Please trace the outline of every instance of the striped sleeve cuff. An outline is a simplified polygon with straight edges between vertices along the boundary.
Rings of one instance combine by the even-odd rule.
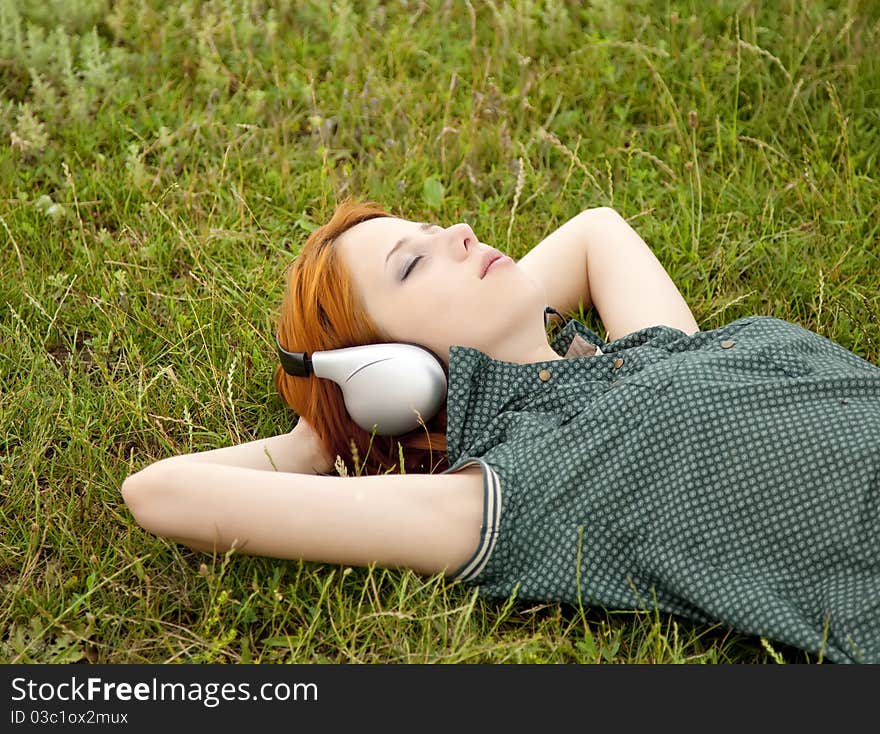
[[[501,483],[499,474],[482,459],[474,458],[441,473],[453,473],[463,468],[477,464],[481,466],[483,474],[483,512],[479,543],[474,553],[462,566],[451,573],[447,574],[447,578],[453,581],[471,581],[484,569],[494,549],[496,541],[502,501]]]

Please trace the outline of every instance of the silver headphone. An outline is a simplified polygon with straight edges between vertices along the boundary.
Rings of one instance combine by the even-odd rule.
[[[377,435],[401,435],[420,426],[420,417],[425,424],[441,409],[447,396],[447,378],[442,362],[437,355],[425,347],[408,343],[384,343],[313,352],[311,356],[303,352],[289,352],[283,349],[276,333],[276,343],[282,367],[288,375],[306,377],[313,375],[334,381],[342,390],[347,411],[356,424],[371,433],[375,423]]]
[[[307,352],[290,352],[283,349],[276,332],[275,339],[281,366],[288,375],[299,377],[315,376],[334,381],[342,390],[347,411],[354,422],[367,432],[372,432],[375,425],[377,435],[401,435],[432,419],[445,403],[448,388],[446,371],[442,361],[434,352],[423,346],[410,343],[382,343],[313,352],[310,357]],[[546,328],[548,312],[554,312],[567,322],[566,318],[548,306],[544,314]]]

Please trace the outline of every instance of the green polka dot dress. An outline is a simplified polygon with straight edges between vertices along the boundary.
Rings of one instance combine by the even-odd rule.
[[[496,360],[473,347],[450,347],[447,435],[450,473],[477,463],[483,469],[484,511],[480,542],[471,558],[449,578],[477,586],[487,598],[554,601],[615,609],[657,609],[704,623],[720,622],[744,634],[763,636],[841,662],[880,663],[880,369],[829,339],[796,324],[768,316],[750,316],[692,335],[665,325],[649,326],[607,343],[580,322],[571,318],[550,344],[563,360],[520,364]]]

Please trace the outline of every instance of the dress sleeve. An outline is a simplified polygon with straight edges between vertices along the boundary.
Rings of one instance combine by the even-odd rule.
[[[447,573],[447,578],[453,581],[469,581],[481,572],[486,565],[494,549],[497,537],[502,498],[500,474],[481,458],[462,458],[459,462],[442,473],[446,474],[453,473],[477,463],[481,468],[483,477],[483,509],[479,543],[471,557],[459,568]]]

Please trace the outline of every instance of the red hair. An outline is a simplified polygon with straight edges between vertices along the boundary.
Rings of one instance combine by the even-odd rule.
[[[391,215],[374,202],[360,203],[349,197],[339,204],[328,222],[311,233],[287,270],[287,283],[278,318],[278,333],[281,344],[289,351],[311,352],[377,343],[388,343],[377,326],[371,321],[356,294],[349,270],[335,243],[336,238],[360,222]],[[446,425],[447,414],[445,404],[436,416],[413,431],[399,436],[373,435],[357,425],[348,415],[340,387],[333,381],[316,377],[298,377],[287,375],[278,363],[274,373],[275,386],[286,404],[310,424],[330,457],[341,457],[350,475],[400,473],[401,451],[405,473],[433,473],[435,468],[445,469],[447,460]],[[354,472],[349,467],[349,460],[353,460]]]

